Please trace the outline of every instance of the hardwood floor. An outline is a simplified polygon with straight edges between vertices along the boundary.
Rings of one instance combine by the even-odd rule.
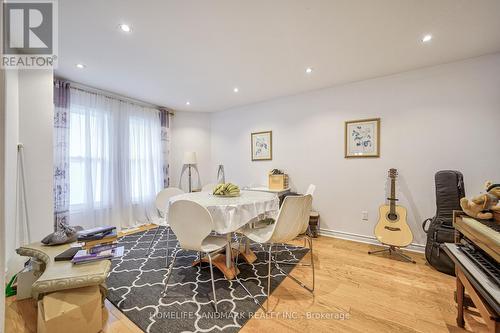
[[[300,287],[290,279],[286,279],[271,296],[271,309],[275,312],[268,316],[261,310],[242,328],[241,332],[362,332],[466,332],[456,326],[456,306],[454,300],[455,279],[436,271],[427,265],[422,254],[407,253],[417,261],[417,264],[402,262],[384,255],[368,255],[366,251],[376,249],[376,246],[325,237],[320,237],[314,241],[316,273],[316,290],[314,296]],[[33,301],[16,302],[12,297],[6,303],[6,332],[36,332],[36,310]],[[141,332],[141,330],[106,300],[107,317],[104,332],[117,332],[124,333]],[[487,329],[477,314],[471,311],[466,311],[466,327],[468,331],[483,332]],[[296,267],[292,273],[306,282],[310,281],[310,267]],[[306,255],[305,262],[310,259]]]

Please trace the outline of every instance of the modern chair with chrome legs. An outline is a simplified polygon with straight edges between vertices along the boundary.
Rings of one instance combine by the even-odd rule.
[[[309,248],[312,256],[312,244],[313,238],[312,240],[309,222],[309,218],[308,221],[304,220],[304,225],[302,229],[302,231],[296,238],[296,240],[304,240],[304,247],[306,247],[306,243],[309,243]],[[311,264],[300,263],[297,261],[275,261],[279,264],[292,265],[307,266],[311,266]],[[316,187],[314,184],[310,184],[307,189],[306,191],[306,195],[311,195],[313,198]],[[314,288],[314,278],[313,280],[313,290]]]
[[[176,236],[179,243],[180,248],[175,251],[173,255],[173,262],[169,267],[168,262],[168,251],[169,243],[167,239],[167,263],[168,275],[165,284],[165,288],[162,296],[166,297],[167,293],[168,283],[171,276],[175,264],[177,253],[182,250],[190,250],[199,252],[206,254],[209,260],[215,311],[218,312],[212,261],[213,255],[225,249],[227,242],[226,237],[212,236],[210,235],[213,228],[213,220],[208,210],[204,207],[195,202],[186,200],[178,200],[173,203],[169,210],[168,217],[169,225]],[[196,221],[196,227],[193,227],[193,221]]]
[[[150,243],[147,252],[148,256],[149,256],[151,248],[155,240],[160,229],[159,226],[162,225],[167,225],[167,240],[169,237],[169,233],[167,217],[169,202],[170,198],[176,195],[186,193],[178,188],[173,187],[169,187],[160,191],[156,196],[155,205],[160,216],[159,220],[157,221],[158,226]]]
[[[309,218],[308,221],[304,220],[304,225],[301,234],[299,234],[296,238],[296,240],[304,240],[304,246],[305,248],[308,242],[309,244],[309,248],[312,255],[312,240],[309,222]],[[299,263],[300,259],[299,261],[275,261],[279,264],[292,265],[307,266],[311,266],[311,264],[301,263]],[[310,195],[314,197],[314,194],[316,187],[314,184],[310,184],[307,189],[305,194]],[[313,288],[314,290],[314,286],[313,284]]]
[[[263,228],[256,228],[246,227],[238,231],[256,243],[269,244],[268,255],[268,280],[267,293],[268,301],[267,312],[269,309],[269,304],[271,280],[271,263],[274,261],[278,270],[283,274],[289,277],[305,289],[312,293],[314,292],[315,275],[314,268],[314,260],[312,250],[312,242],[309,237],[309,242],[311,253],[311,258],[310,265],[312,269],[313,277],[312,289],[293,276],[283,271],[276,260],[272,255],[273,246],[277,243],[285,243],[294,240],[299,236],[306,233],[312,202],[312,196],[310,194],[301,196],[287,196],[284,200],[275,223]],[[247,293],[253,297],[254,301],[260,305],[256,299],[241,282],[238,278],[237,280],[244,288]]]

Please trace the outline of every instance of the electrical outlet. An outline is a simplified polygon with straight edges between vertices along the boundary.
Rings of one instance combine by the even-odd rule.
[[[362,220],[364,221],[368,221],[368,211],[362,211]]]

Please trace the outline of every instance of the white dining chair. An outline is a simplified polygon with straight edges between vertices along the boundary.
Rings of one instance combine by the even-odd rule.
[[[307,189],[306,192],[306,196],[307,194],[311,195],[314,199],[314,193],[316,189],[316,185],[312,184],[310,184]],[[311,235],[309,222],[308,220],[305,232],[307,235]],[[305,246],[306,241],[304,239],[304,248]],[[311,240],[312,242],[312,239]]]
[[[314,196],[315,188],[316,190],[316,185],[312,184],[310,184],[307,189],[305,195],[309,195]],[[305,227],[305,230],[303,234],[310,234],[309,220],[308,222],[307,220],[307,224],[303,227]],[[304,237],[304,248],[306,245],[306,240]],[[302,236],[306,236],[308,235],[304,235]],[[300,236],[299,238],[301,238]]]
[[[187,200],[178,200],[173,203],[170,208],[168,214],[169,225],[176,236],[180,247],[173,255],[173,260],[171,266],[168,265],[168,252],[169,244],[167,238],[167,263],[168,275],[166,279],[164,292],[161,296],[166,297],[167,293],[168,283],[171,276],[175,264],[177,253],[182,250],[190,250],[203,253],[208,256],[210,268],[215,311],[218,312],[215,285],[213,273],[212,256],[226,248],[227,242],[226,237],[214,236],[210,235],[214,227],[212,218],[208,210],[204,207],[195,202]],[[196,223],[195,227],[192,222]]]
[[[161,225],[167,226],[167,240],[169,236],[168,220],[167,219],[169,202],[170,198],[176,195],[186,193],[179,188],[173,187],[169,187],[161,190],[157,195],[155,201],[155,205],[159,215],[159,219],[156,221],[158,226],[152,239],[149,245],[147,252],[148,256],[149,256],[151,248],[158,233],[160,228],[158,227]]]
[[[309,194],[312,196],[313,196],[315,191],[316,187],[314,184],[310,184],[307,189],[306,191],[306,195]]]
[[[205,192],[213,192],[213,191],[217,185],[218,184],[212,183],[208,183],[210,184],[207,184],[202,187],[202,191]]]
[[[309,249],[312,255],[313,251],[312,246],[312,240],[309,221],[310,221],[311,211],[308,219],[304,219],[304,224],[300,233],[294,240],[304,240],[304,247],[306,247],[306,244],[309,244]],[[300,259],[296,261],[275,261],[279,264],[290,265],[311,266],[311,264],[304,263],[300,263]],[[307,189],[305,195],[310,195],[312,198],[316,188],[314,184],[310,184]],[[314,278],[313,279],[313,290],[314,288]],[[312,275],[314,276],[314,270]]]
[[[293,276],[283,271],[274,257],[273,261],[272,252],[273,246],[277,243],[285,243],[297,239],[297,237],[305,234],[309,220],[309,215],[312,204],[312,197],[311,194],[299,196],[289,196],[285,198],[279,212],[275,223],[263,228],[259,228],[255,229],[248,226],[238,231],[256,243],[269,244],[268,255],[268,262],[267,311],[269,310],[269,304],[271,280],[271,265],[274,260],[276,268],[283,274],[289,277],[295,282],[305,289],[312,293],[314,292],[315,279],[314,260],[312,249],[312,239],[308,237],[311,255],[310,265],[312,269],[313,279],[312,288],[308,287],[302,282]],[[243,285],[240,279],[237,276],[237,281],[241,284],[249,295],[260,305],[256,299]],[[239,262],[237,256],[235,266]],[[239,243],[237,248],[239,249]]]

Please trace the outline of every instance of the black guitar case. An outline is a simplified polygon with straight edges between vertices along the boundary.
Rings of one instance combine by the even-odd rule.
[[[427,262],[439,271],[451,275],[455,275],[454,263],[445,252],[440,249],[440,245],[444,243],[454,243],[453,210],[461,210],[460,203],[460,199],[465,196],[465,191],[462,173],[458,171],[446,170],[436,172],[435,177],[436,205],[437,209],[436,214],[433,218],[429,218],[424,221],[422,226],[427,235],[425,254]]]

